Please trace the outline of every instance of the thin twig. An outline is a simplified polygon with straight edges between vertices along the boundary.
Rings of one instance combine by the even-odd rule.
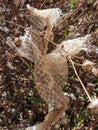
[[[68,57],[73,67],[75,73],[79,81],[85,92],[88,97],[89,100],[92,104],[92,100],[88,92],[85,87],[78,74],[73,62],[71,56]]]
[[[33,31],[28,29],[25,27],[21,25],[8,20],[0,18],[1,21],[4,21],[10,24],[12,24],[21,28],[24,29],[28,30],[35,34],[39,36],[43,36]]]
[[[6,41],[4,37],[0,34],[0,36],[5,43],[6,43]]]
[[[40,7],[41,10],[44,4],[45,4],[47,0],[44,0]]]
[[[80,8],[81,8],[84,3],[82,3],[78,6],[80,7],[78,7],[74,10],[73,10],[68,14],[66,15],[64,19],[60,22],[58,24],[55,28],[56,28],[62,24],[65,20],[69,18],[73,15],[77,13]]]

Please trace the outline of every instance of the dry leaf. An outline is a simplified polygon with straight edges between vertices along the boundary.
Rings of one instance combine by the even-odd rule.
[[[93,67],[92,71],[94,75],[98,76],[98,68]]]
[[[85,60],[82,65],[83,69],[88,71],[93,69],[93,67],[95,63],[92,62],[88,60]]]

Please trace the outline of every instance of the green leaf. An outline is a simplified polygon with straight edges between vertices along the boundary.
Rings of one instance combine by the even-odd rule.
[[[31,69],[33,66],[33,64],[31,62],[30,65]]]
[[[31,101],[35,102],[36,103],[41,103],[45,104],[45,102],[40,98],[33,97],[29,97],[28,100]]]
[[[56,3],[57,1],[58,0],[53,0],[53,3]]]
[[[88,4],[92,4],[93,2],[93,0],[88,0]]]
[[[84,122],[87,117],[87,115],[83,109],[85,109],[81,106],[79,111],[78,112],[74,121],[75,121],[75,128],[79,128]]]
[[[32,74],[33,79],[35,74],[33,71],[32,71],[31,76]]]
[[[78,0],[71,0],[71,2],[70,9],[74,9],[76,5],[78,2]]]
[[[67,28],[64,33],[65,38],[66,37],[69,36],[70,32]]]

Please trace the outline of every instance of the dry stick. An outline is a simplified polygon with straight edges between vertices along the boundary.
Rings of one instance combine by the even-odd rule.
[[[25,63],[28,68],[29,66],[29,68],[31,71],[32,73],[34,71],[26,61],[17,53],[18,57],[24,62],[22,63]]]
[[[45,34],[43,35],[43,47],[41,48],[42,55],[45,55],[47,51],[48,45],[49,44],[49,41],[45,39],[45,38],[49,39],[51,35],[51,32],[53,27],[52,27],[51,20],[50,20],[50,15],[47,16],[46,15],[41,15],[42,18],[46,21],[46,24],[47,24],[47,28],[46,27]],[[36,15],[40,16],[40,14],[38,12],[33,12]],[[29,10],[32,11],[32,8],[31,7],[28,7]],[[44,38],[44,37],[46,37]]]
[[[73,67],[75,73],[79,81],[85,92],[88,97],[90,102],[92,103],[93,102],[88,92],[85,87],[78,74],[73,62],[71,56],[68,57]]]
[[[51,43],[58,49],[58,51],[61,53],[61,56],[65,57],[66,58],[69,55],[68,52],[62,49],[54,42],[45,37],[43,38],[47,40]],[[81,59],[80,57],[73,55],[73,57],[78,58],[78,59]],[[66,57],[64,56],[63,52],[67,54],[67,56]],[[62,52],[63,51],[63,52]]]
[[[65,15],[65,18],[60,22],[58,24],[55,28],[56,28],[60,25],[67,19],[71,17],[71,16],[76,14],[79,10],[85,3],[85,0],[76,8],[76,9],[71,11],[71,13],[70,11],[66,17]],[[83,13],[76,18],[75,21],[81,17],[83,15],[85,15],[85,11],[84,9]],[[87,9],[86,11],[88,11]],[[96,1],[97,0],[95,0],[95,1]],[[91,7],[92,7],[92,6],[91,5]],[[89,8],[89,10],[90,10],[90,9]]]
[[[44,0],[40,7],[41,10],[43,6],[47,0]]]
[[[19,27],[30,31],[35,34],[39,36],[43,36],[39,34],[31,30],[30,30],[23,26],[13,22],[5,19],[0,18],[1,21],[4,21],[10,24],[12,24]]]
[[[58,23],[58,25],[54,28],[56,28],[60,25],[67,19],[71,17],[72,15],[77,13],[80,8],[81,8],[84,3],[81,3],[79,7],[77,7],[73,12],[73,10],[66,16],[65,17],[62,21]]]
[[[6,43],[6,41],[4,37],[0,34],[1,39]]]
[[[60,3],[64,1],[65,0],[61,0],[57,2],[56,5],[56,6],[60,4]]]

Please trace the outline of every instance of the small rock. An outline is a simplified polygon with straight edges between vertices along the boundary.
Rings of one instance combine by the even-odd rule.
[[[55,124],[54,128],[55,126],[55,129],[59,130],[60,128],[60,124]]]

